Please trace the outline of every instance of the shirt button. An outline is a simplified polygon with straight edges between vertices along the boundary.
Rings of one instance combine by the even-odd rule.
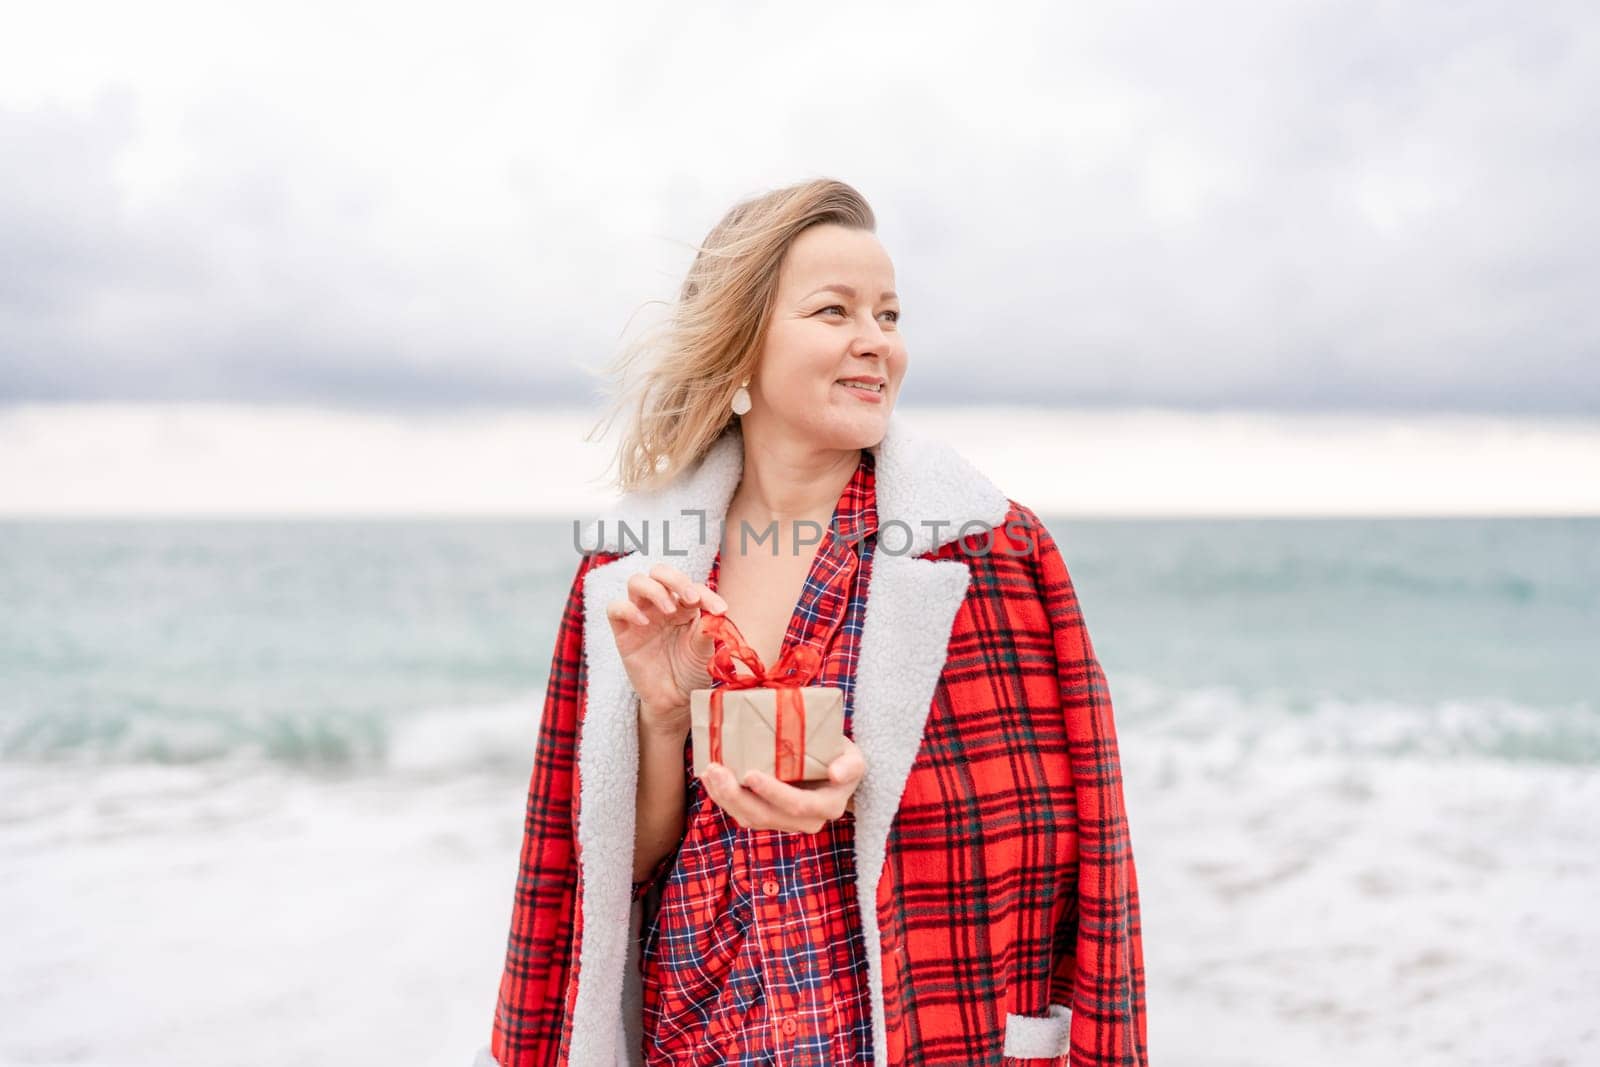
[[[779,883],[775,880],[769,879],[763,882],[762,889],[766,896],[774,896],[778,894],[780,890]]]
[[[792,1035],[797,1031],[798,1026],[795,1020],[791,1017],[787,1017],[782,1020],[781,1025],[782,1032],[786,1035]]]

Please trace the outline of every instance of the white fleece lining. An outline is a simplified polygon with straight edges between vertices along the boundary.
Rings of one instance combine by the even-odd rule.
[[[698,582],[708,577],[722,523],[742,472],[743,438],[736,429],[715,443],[698,466],[655,494],[629,494],[607,518],[604,539],[591,522],[581,544],[619,550],[618,516],[638,535],[648,532],[649,555],[639,551],[589,571],[583,587],[587,691],[578,743],[579,805],[577,841],[584,932],[574,977],[578,982],[570,1045],[572,1067],[640,1067],[642,997],[638,940],[644,903],[630,901],[638,762],[636,695],[628,681],[605,614],[607,603],[625,596],[628,577],[667,562]],[[856,855],[859,906],[868,954],[875,1051],[887,1045],[877,898],[889,836],[946,658],[951,629],[970,582],[969,568],[961,561],[913,558],[978,529],[962,523],[1002,524],[1010,506],[1006,496],[946,443],[917,435],[893,412],[884,439],[873,448],[879,537],[867,593],[851,731],[869,766],[856,794]],[[681,514],[686,507],[705,511],[705,538],[700,538],[700,518]],[[672,553],[667,555],[661,534],[670,520]],[[923,521],[945,523],[936,532]]]
[[[1003,1056],[1017,1058],[1054,1058],[1069,1054],[1071,1042],[1071,1012],[1067,1005],[1049,1004],[1046,1017],[1027,1016],[1011,1013],[1007,1015]]]

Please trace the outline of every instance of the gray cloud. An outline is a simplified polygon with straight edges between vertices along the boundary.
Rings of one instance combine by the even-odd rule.
[[[1600,15],[1585,5],[1324,3],[1125,6],[1089,14],[1061,4],[1001,7],[980,24],[966,8],[925,9],[914,19],[876,11],[796,26],[791,14],[750,8],[644,17],[602,9],[443,28],[399,16],[377,48],[359,19],[270,24],[259,40],[201,26],[172,43],[136,25],[72,83],[51,64],[0,63],[0,257],[0,399],[222,399],[419,407],[582,401],[593,387],[579,368],[610,356],[641,302],[670,296],[694,242],[735,197],[818,173],[849,179],[872,198],[898,272],[913,363],[907,398],[1234,407],[1600,412],[1600,220],[1590,190],[1600,183]],[[73,26],[34,26],[42,55]]]

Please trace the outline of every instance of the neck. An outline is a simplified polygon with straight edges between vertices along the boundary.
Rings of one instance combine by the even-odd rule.
[[[743,445],[743,472],[728,509],[729,523],[746,522],[757,528],[777,523],[781,528],[798,520],[810,520],[825,524],[833,512],[844,489],[861,461],[861,449],[820,449],[808,444],[746,436]]]

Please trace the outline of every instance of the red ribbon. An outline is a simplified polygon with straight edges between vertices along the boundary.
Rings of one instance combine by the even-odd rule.
[[[709,672],[724,685],[712,690],[710,698],[709,744],[711,762],[722,762],[723,689],[770,688],[775,689],[775,720],[774,776],[783,782],[803,779],[806,729],[803,694],[799,690],[814,679],[821,667],[822,656],[814,646],[804,643],[794,645],[769,671],[757,652],[747,644],[737,627],[725,614],[703,610],[704,621],[703,629],[716,643]],[[740,676],[735,660],[744,663],[752,673]]]

